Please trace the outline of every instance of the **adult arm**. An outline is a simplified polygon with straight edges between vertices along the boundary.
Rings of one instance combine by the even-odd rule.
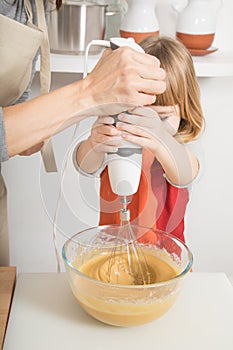
[[[137,52],[125,46],[114,51],[106,50],[102,57],[92,72],[84,79],[28,101],[12,106],[3,108],[6,142],[9,156],[15,155],[41,142],[74,123],[86,117],[93,115],[102,115],[115,114],[133,107],[147,105],[154,102],[156,94],[161,93],[165,90],[165,72],[160,67],[159,61],[153,56]]]

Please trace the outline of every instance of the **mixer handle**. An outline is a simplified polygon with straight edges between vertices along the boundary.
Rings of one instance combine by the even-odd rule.
[[[142,154],[142,148],[118,148],[118,151],[115,153],[122,157],[128,157],[134,154]]]
[[[112,124],[115,128],[116,127],[116,123],[120,120],[118,120],[118,115],[113,115],[110,117],[113,117],[114,121],[114,123]]]

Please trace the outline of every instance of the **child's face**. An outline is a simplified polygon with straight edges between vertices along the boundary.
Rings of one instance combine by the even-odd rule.
[[[180,122],[180,112],[179,107],[178,105],[172,106],[159,106],[151,105],[150,108],[154,110],[158,114],[166,129],[170,134],[175,135],[178,131],[179,126]]]

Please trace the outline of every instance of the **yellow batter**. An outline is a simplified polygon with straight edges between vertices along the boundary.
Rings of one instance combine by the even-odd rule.
[[[177,271],[169,264],[161,259],[153,255],[146,254],[146,249],[143,253],[142,249],[140,253],[137,256],[133,253],[129,254],[125,253],[121,253],[101,255],[91,259],[79,268],[80,271],[92,278],[103,282],[130,285],[152,284],[166,281],[173,278],[177,275]]]
[[[115,262],[110,254],[96,256],[85,262],[82,266],[78,266],[78,258],[76,266],[82,273],[92,278],[92,280],[87,279],[74,273],[72,280],[72,289],[75,296],[82,307],[93,317],[105,323],[118,326],[130,326],[137,325],[149,322],[163,315],[173,304],[177,297],[179,290],[179,279],[164,285],[156,285],[156,287],[148,285],[144,287],[135,285],[135,280],[127,268],[127,255],[115,256]],[[179,272],[174,267],[174,262],[170,264],[159,256],[144,253],[147,264],[147,271],[150,275],[150,283],[157,283],[170,280],[176,276]],[[117,283],[114,285],[98,283],[98,281],[109,282],[109,271],[110,273],[110,283]],[[136,270],[138,265],[134,258],[132,262]],[[145,269],[144,262],[140,265]]]

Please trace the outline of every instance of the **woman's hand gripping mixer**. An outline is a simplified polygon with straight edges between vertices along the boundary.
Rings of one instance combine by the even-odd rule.
[[[141,175],[142,153],[142,148],[139,146],[129,142],[122,140],[122,144],[116,153],[108,153],[108,170],[111,187],[113,192],[119,196],[123,207],[120,211],[120,226],[114,247],[113,247],[108,266],[108,273],[109,282],[123,284],[126,276],[130,277],[131,284],[137,285],[150,284],[150,272],[146,260],[146,256],[141,248],[130,224],[130,210],[126,207],[130,201],[128,198],[137,192]],[[120,38],[113,38],[109,40],[112,50],[122,46],[128,46],[140,52],[144,53],[144,50],[137,44],[135,42],[133,38],[126,39]],[[114,117],[116,124],[118,119],[116,114]]]

